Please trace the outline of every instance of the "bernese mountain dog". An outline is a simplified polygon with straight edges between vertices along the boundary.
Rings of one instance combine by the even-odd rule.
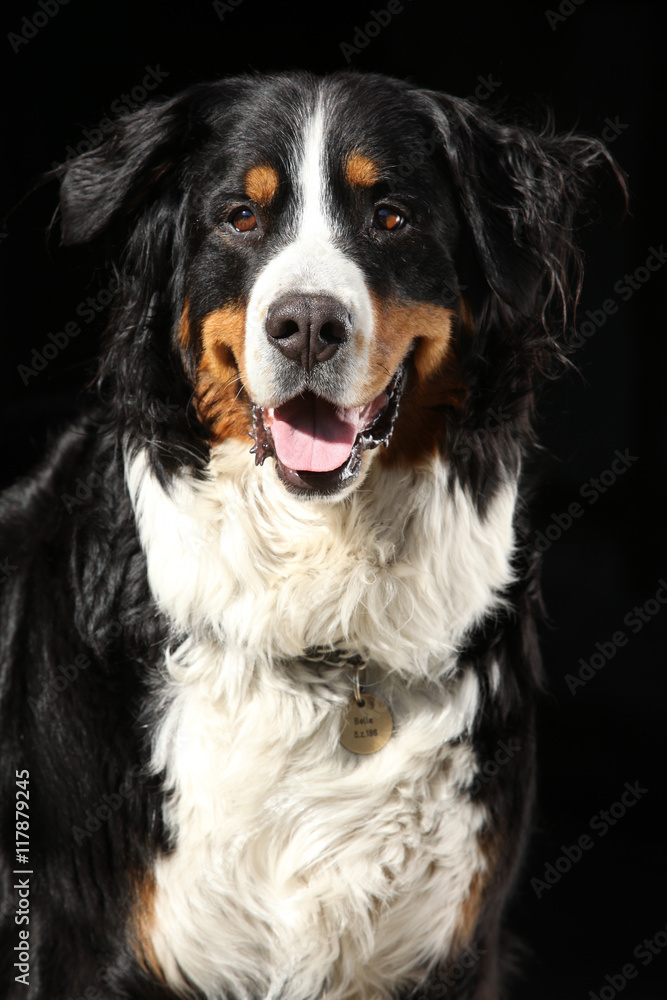
[[[619,173],[600,141],[498,121],[473,103],[378,75],[289,73],[238,77],[198,86],[121,118],[107,141],[61,168],[60,222],[63,244],[101,246],[111,262],[116,289],[90,406],[57,441],[40,468],[2,497],[0,553],[10,568],[1,587],[2,985],[10,999],[356,1000],[497,998],[506,954],[500,921],[525,840],[533,783],[533,709],[539,685],[537,560],[525,507],[535,388],[567,358],[563,338],[581,282],[575,223],[589,203],[599,167]]]

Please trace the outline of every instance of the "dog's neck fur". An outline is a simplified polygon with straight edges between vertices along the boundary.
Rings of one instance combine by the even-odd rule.
[[[409,677],[435,677],[451,661],[469,630],[502,601],[502,590],[510,583],[516,482],[501,487],[482,518],[458,483],[450,483],[446,465],[437,457],[425,468],[385,470],[367,454],[367,472],[361,485],[340,502],[307,502],[289,495],[269,462],[257,469],[246,444],[229,440],[213,451],[207,477],[200,481],[185,474],[175,479],[169,494],[160,487],[141,453],[128,463],[127,479],[135,510],[153,594],[178,633],[212,637],[258,661],[298,657],[309,648],[320,646],[346,647]]]

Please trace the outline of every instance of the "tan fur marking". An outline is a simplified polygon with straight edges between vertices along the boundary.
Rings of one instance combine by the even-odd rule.
[[[461,907],[456,935],[458,946],[464,948],[471,942],[482,907],[484,892],[486,885],[486,878],[478,871],[472,878],[468,894]]]
[[[156,885],[153,875],[149,873],[137,881],[137,896],[134,914],[134,936],[133,947],[138,961],[142,968],[161,983],[165,984],[165,979],[155,953],[152,941],[152,932],[154,920],[154,908]]]
[[[468,392],[460,377],[453,347],[453,332],[459,320],[457,313],[442,306],[426,303],[388,303],[372,295],[375,319],[374,343],[370,359],[371,378],[365,388],[364,398],[372,399],[383,389],[414,341],[414,365],[399,407],[399,414],[388,448],[380,451],[379,460],[385,464],[415,464],[437,451],[442,419],[432,408],[444,405],[463,406]]]
[[[260,205],[266,205],[272,201],[276,194],[280,183],[278,172],[273,166],[266,164],[252,167],[246,173],[244,182],[245,190],[249,198]]]
[[[185,305],[181,317],[179,329],[179,340],[183,350],[187,350],[190,346],[192,341],[192,337],[189,320],[189,301],[186,299]]]
[[[457,319],[455,312],[442,306],[426,303],[388,303],[372,294],[375,323],[374,346],[371,353],[370,366],[374,374],[368,391],[372,399],[386,385],[388,378],[396,369],[412,343],[416,341],[414,363],[420,383],[425,383],[438,372],[449,352],[453,326]]]
[[[462,326],[471,336],[474,332],[474,322],[472,308],[467,300],[462,295],[459,300],[459,312]]]
[[[365,188],[370,187],[377,182],[380,176],[380,171],[378,167],[371,159],[360,153],[353,151],[348,157],[345,166],[345,178],[348,184],[354,187],[358,187]]]
[[[454,951],[464,949],[471,944],[485,901],[487,888],[492,882],[496,865],[501,854],[499,838],[487,832],[481,833],[478,837],[478,844],[480,852],[487,862],[487,866],[484,872],[476,872],[471,881],[468,894],[461,907],[454,942]]]
[[[217,443],[229,437],[246,439],[251,427],[251,417],[250,404],[244,388],[247,381],[244,364],[245,307],[238,305],[229,305],[214,311],[205,318],[201,326],[201,354],[197,372],[195,392],[197,410],[201,419],[210,429],[212,442]]]

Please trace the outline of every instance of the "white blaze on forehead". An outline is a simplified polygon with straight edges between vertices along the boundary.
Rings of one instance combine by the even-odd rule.
[[[277,299],[290,294],[325,294],[337,298],[348,311],[352,320],[353,334],[351,343],[345,347],[346,358],[336,362],[341,406],[354,406],[367,401],[361,399],[362,387],[366,379],[373,323],[372,306],[364,273],[356,263],[335,245],[337,228],[326,176],[326,110],[320,97],[303,128],[301,149],[295,152],[295,185],[297,201],[297,215],[291,242],[282,248],[258,276],[248,303],[246,330],[246,367],[251,398],[260,405],[271,406],[281,402],[283,394],[276,371],[277,350],[265,333],[265,322],[268,310]]]
[[[320,99],[309,122],[305,133],[304,152],[299,173],[299,184],[302,207],[298,239],[316,244],[321,242],[328,243],[331,235],[330,228],[331,222],[326,209],[325,140],[323,107]]]

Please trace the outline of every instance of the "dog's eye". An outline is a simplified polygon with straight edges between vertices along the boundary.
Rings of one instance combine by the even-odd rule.
[[[229,220],[238,232],[247,232],[257,228],[257,219],[253,211],[247,207],[242,207],[234,212]]]
[[[376,228],[388,231],[395,231],[401,229],[405,224],[405,217],[401,214],[399,210],[387,205],[383,205],[378,207],[375,211],[373,219],[373,224]]]

